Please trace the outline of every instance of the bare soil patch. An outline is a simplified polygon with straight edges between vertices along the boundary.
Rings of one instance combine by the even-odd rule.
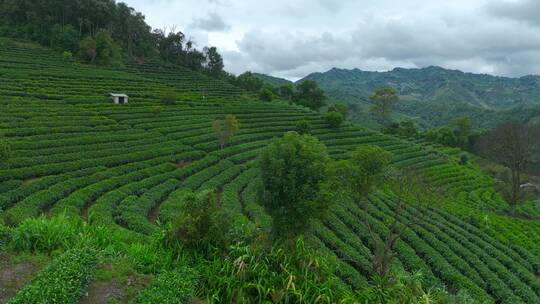
[[[11,264],[8,256],[4,254],[0,253],[0,303],[5,303],[19,291],[23,287],[30,282],[35,275],[40,270],[40,266],[28,261]]]

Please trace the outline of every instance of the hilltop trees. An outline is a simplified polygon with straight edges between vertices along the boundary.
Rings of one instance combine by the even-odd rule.
[[[205,47],[202,52],[194,48],[194,41],[186,40],[184,34],[172,27],[166,35],[167,30],[154,30],[146,23],[144,15],[123,3],[117,3],[112,0],[80,0],[76,1],[62,0],[49,1],[45,0],[28,1],[16,0],[5,0],[0,2],[0,35],[32,40],[60,51],[68,51],[72,53],[79,53],[81,60],[94,64],[110,65],[119,63],[122,57],[146,57],[160,56],[163,60],[209,74],[214,77],[224,77],[222,58],[215,47]]]
[[[478,146],[482,154],[495,161],[507,167],[510,173],[506,189],[503,193],[508,203],[513,211],[521,198],[521,187],[523,173],[534,160],[540,152],[540,128],[522,124],[510,122],[501,125],[491,131],[479,141]]]
[[[326,165],[329,159],[326,147],[315,138],[309,135],[300,135],[295,132],[288,132],[281,139],[276,139],[261,153],[259,161],[263,186],[261,193],[261,199],[267,211],[273,218],[272,232],[275,237],[282,238],[290,238],[304,231],[311,218],[321,216],[328,207],[321,192],[322,184],[326,177]]]
[[[212,125],[215,134],[219,142],[221,150],[229,143],[231,139],[238,130],[240,126],[240,122],[238,120],[234,115],[228,114],[224,120],[215,120]]]
[[[394,105],[399,101],[399,98],[396,91],[392,88],[387,87],[385,88],[378,88],[370,98],[374,104],[372,108],[372,111],[381,117],[381,118],[387,125],[390,121],[390,117],[392,113]]]

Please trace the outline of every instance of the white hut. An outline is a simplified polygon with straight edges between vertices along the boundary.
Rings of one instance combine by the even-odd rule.
[[[129,99],[128,95],[124,94],[114,93],[110,93],[110,95],[115,105],[116,104],[127,104]]]

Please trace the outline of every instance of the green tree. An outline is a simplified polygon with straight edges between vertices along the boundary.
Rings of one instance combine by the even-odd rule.
[[[167,236],[167,242],[172,245],[179,244],[185,248],[204,251],[210,248],[226,249],[230,241],[230,234],[231,226],[228,213],[220,207],[215,192],[211,190],[205,190],[199,193],[188,193],[184,198],[184,202],[181,209],[178,213],[179,216],[174,221],[169,229]]]
[[[282,85],[277,89],[278,93],[279,96],[284,100],[291,101],[293,98],[295,92],[292,84],[285,84],[287,85]]]
[[[343,122],[344,120],[343,116],[340,112],[332,111],[331,112],[327,112],[325,116],[326,123],[331,127],[334,128],[339,128]]]
[[[235,84],[241,88],[242,88],[248,91],[257,92],[262,88],[264,84],[262,80],[261,80],[257,77],[251,72],[248,71],[238,76],[235,81]]]
[[[82,60],[93,64],[95,61],[97,54],[97,50],[96,43],[95,39],[90,36],[88,36],[79,42],[79,56]]]
[[[540,128],[518,123],[504,123],[486,134],[478,143],[478,149],[482,155],[507,167],[509,171],[509,177],[506,181],[507,191],[502,191],[513,212],[523,196],[521,187],[523,174],[531,164],[540,154]]]
[[[264,102],[270,102],[273,100],[274,96],[272,92],[269,88],[263,87],[259,92],[259,99]]]
[[[326,97],[324,92],[318,85],[315,81],[310,80],[306,80],[297,86],[297,91],[294,97],[294,101],[297,103],[307,107],[317,112],[321,107],[325,105]]]
[[[104,30],[100,30],[95,36],[96,48],[96,63],[104,65],[108,65],[119,64],[121,61],[121,54],[120,49],[113,40],[108,32]]]
[[[328,108],[328,112],[332,112],[332,111],[341,113],[344,120],[348,119],[348,118],[350,115],[349,107],[347,105],[340,103],[336,103],[338,104],[333,104]]]
[[[215,120],[212,125],[215,134],[218,139],[221,149],[223,149],[230,141],[234,135],[240,127],[240,123],[238,119],[234,115],[228,114],[224,120]]]
[[[204,54],[206,58],[206,72],[212,76],[217,77],[222,76],[224,65],[222,56],[218,52],[216,47],[205,47],[203,50]]]
[[[389,124],[394,105],[399,101],[399,97],[396,91],[392,88],[387,87],[385,88],[378,88],[370,98],[374,104],[372,108],[372,111],[380,116],[385,123]]]
[[[61,51],[68,51],[74,53],[78,52],[79,42],[79,34],[73,26],[69,25],[63,26],[57,24],[52,27],[51,31],[50,40],[50,46],[55,49]]]
[[[469,145],[469,137],[471,136],[472,130],[472,124],[471,120],[468,116],[464,116],[462,117],[458,117],[454,119],[451,121],[451,125],[454,129],[456,135],[461,147],[467,148]]]
[[[303,232],[312,218],[322,216],[328,207],[328,203],[323,199],[324,195],[321,190],[321,186],[326,177],[325,170],[329,157],[325,146],[314,137],[307,135],[300,135],[295,132],[287,132],[283,138],[276,139],[262,151],[259,160],[263,187],[261,193],[261,199],[267,211],[273,218],[272,233],[274,237],[288,239]]]
[[[296,132],[300,134],[301,135],[310,134],[311,127],[308,121],[304,119],[302,120],[300,120],[296,125]]]
[[[360,145],[353,151],[349,160],[341,160],[330,163],[328,167],[328,174],[333,188],[338,190],[343,195],[350,195],[354,201],[359,202],[365,199],[368,194],[376,187],[384,182],[388,174],[388,166],[393,158],[391,153],[377,146],[365,145]]]

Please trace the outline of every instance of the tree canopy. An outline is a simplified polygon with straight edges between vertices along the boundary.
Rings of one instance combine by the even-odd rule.
[[[173,27],[169,29],[153,29],[145,22],[145,16],[126,4],[110,0],[3,0],[0,4],[0,35],[32,40],[60,51],[68,51],[74,54],[79,54],[81,59],[90,63],[103,64],[115,64],[120,62],[122,56],[127,57],[151,57],[158,56],[166,61],[206,73],[215,77],[221,77],[225,75],[222,57],[215,47],[206,47],[201,51],[194,48],[194,42],[186,38],[185,34]]]
[[[263,186],[261,199],[266,209],[273,219],[273,234],[278,237],[288,236],[303,232],[311,218],[321,215],[329,205],[321,198],[321,185],[326,177],[326,167],[329,157],[325,146],[314,137],[307,135],[300,135],[295,132],[287,132],[283,138],[276,139],[264,149],[259,158]]]

